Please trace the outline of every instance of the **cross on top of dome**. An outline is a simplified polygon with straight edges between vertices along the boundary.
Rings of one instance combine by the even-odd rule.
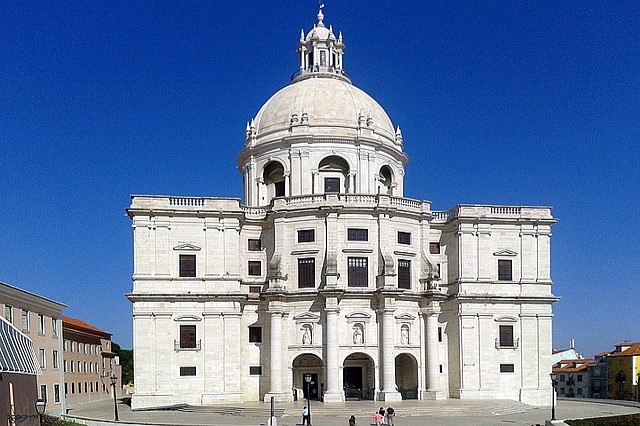
[[[335,78],[351,82],[348,76],[344,71],[342,61],[344,47],[341,31],[336,38],[331,25],[328,29],[324,23],[324,16],[323,12],[324,4],[320,4],[317,16],[317,22],[306,35],[302,29],[298,46],[298,52],[300,59],[300,68],[292,77],[292,82],[296,82],[308,78],[318,77]]]

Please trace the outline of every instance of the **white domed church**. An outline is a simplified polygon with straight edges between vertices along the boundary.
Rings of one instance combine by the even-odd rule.
[[[237,164],[244,181],[244,200],[226,198],[134,195],[127,211],[133,223],[134,241],[133,291],[126,295],[133,304],[135,383],[132,408],[139,409],[178,404],[215,404],[307,398],[333,403],[349,400],[510,399],[536,405],[550,405],[550,364],[553,296],[550,272],[550,229],[555,220],[549,207],[480,205],[461,204],[447,211],[432,211],[428,202],[403,197],[405,156],[401,131],[372,97],[353,85],[343,66],[344,45],[341,32],[337,37],[319,12],[315,26],[298,41],[300,67],[289,85],[272,95],[248,124]]]

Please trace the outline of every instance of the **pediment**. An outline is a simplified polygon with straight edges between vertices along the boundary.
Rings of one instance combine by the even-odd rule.
[[[497,322],[514,322],[514,323],[518,321],[518,319],[514,317],[510,316],[502,316],[494,319]]]
[[[369,314],[361,312],[357,312],[346,315],[345,318],[349,321],[359,321],[368,320],[372,317]]]
[[[509,249],[503,249],[493,253],[494,256],[509,256],[514,257],[512,256],[517,256],[518,253]]]
[[[299,315],[293,317],[294,320],[298,322],[313,321],[311,322],[320,320],[320,315],[316,313],[310,312],[306,312]]]
[[[396,320],[403,321],[413,321],[417,318],[416,317],[412,315],[407,313],[405,313],[395,316]]]
[[[173,250],[190,251],[198,251],[202,249],[198,246],[188,243],[183,243],[173,247]]]
[[[182,315],[181,315],[174,318],[174,321],[201,321],[201,318],[197,316],[193,315],[186,314]]]

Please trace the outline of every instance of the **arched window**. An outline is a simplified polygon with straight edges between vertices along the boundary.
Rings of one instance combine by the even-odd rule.
[[[263,176],[264,184],[267,188],[267,193],[270,198],[285,196],[285,185],[284,168],[279,162],[273,161],[265,165]]]
[[[322,188],[321,192],[328,193],[341,193],[348,192],[349,186],[347,176],[348,178],[350,167],[346,160],[338,156],[330,156],[323,159],[320,163],[318,169],[320,176]]]
[[[378,178],[379,182],[379,188],[378,192],[384,194],[392,195],[393,189],[393,175],[390,167],[385,165],[380,169]]]

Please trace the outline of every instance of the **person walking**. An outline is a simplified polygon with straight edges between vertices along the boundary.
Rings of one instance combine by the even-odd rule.
[[[376,426],[382,426],[383,417],[380,413],[379,411],[373,415],[373,419]]]
[[[348,422],[348,426],[356,426],[356,419],[354,415],[351,415]]]
[[[305,405],[302,410],[301,412],[302,420],[302,424],[310,426],[309,410],[307,406]]]
[[[388,407],[386,410],[386,419],[385,421],[388,426],[394,426],[394,423],[395,411],[392,407]]]

